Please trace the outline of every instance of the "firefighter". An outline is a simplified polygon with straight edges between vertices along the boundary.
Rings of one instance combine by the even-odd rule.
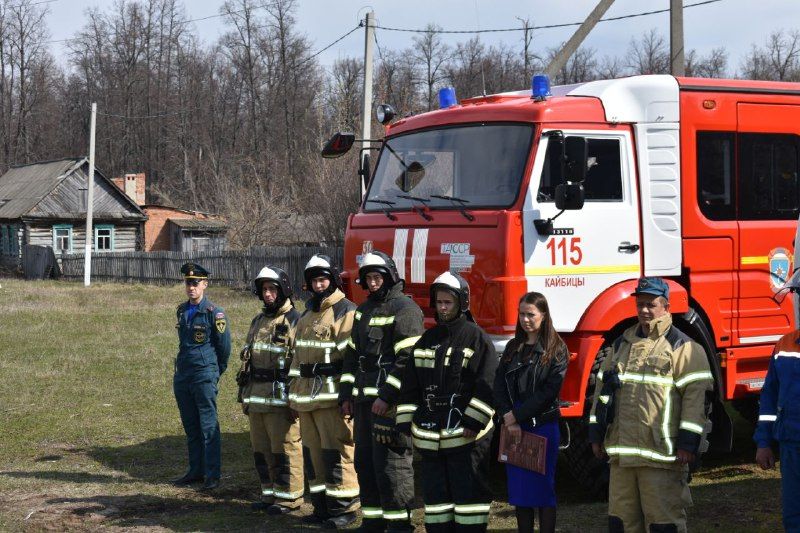
[[[692,504],[688,483],[688,467],[696,459],[707,420],[706,395],[714,385],[705,350],[673,325],[669,307],[669,286],[661,278],[646,277],[639,279],[635,293],[638,322],[615,340],[599,371],[590,415],[589,436],[595,456],[610,459],[609,512],[609,530],[613,532],[686,532],[686,507]]]
[[[754,438],[757,445],[756,462],[764,469],[775,468],[775,459],[772,446],[775,442],[779,444],[782,485],[783,526],[787,532],[800,532],[800,382],[797,378],[800,373],[800,330],[796,330],[783,336],[775,346],[761,393],[759,418]],[[784,289],[796,293],[800,292],[800,269],[784,284]]]
[[[420,452],[426,530],[431,533],[439,531],[486,531],[492,497],[489,487],[489,452],[493,427],[493,383],[498,361],[493,345],[484,332],[475,324],[469,311],[469,285],[460,275],[446,272],[436,278],[430,288],[430,306],[436,310],[436,326],[425,332],[414,346],[412,355],[404,366],[395,370],[380,389],[372,410],[376,415],[385,416],[389,405],[396,405],[397,430],[411,432],[414,447]]]
[[[371,410],[379,389],[387,382],[398,383],[389,374],[400,364],[407,360],[413,346],[423,332],[423,317],[421,309],[410,298],[403,294],[404,282],[400,278],[393,259],[379,250],[365,255],[360,266],[358,282],[369,294],[368,299],[357,308],[352,335],[346,352],[339,399],[343,415],[354,417],[355,451],[355,465],[359,483],[362,517],[361,531],[375,532],[390,531],[413,531],[409,520],[414,494],[413,457],[410,438],[393,430],[395,413],[390,412],[383,416],[373,415]],[[378,430],[373,438],[373,429]]]
[[[237,377],[244,414],[248,415],[253,456],[261,487],[261,499],[251,506],[256,510],[264,510],[271,515],[284,514],[302,505],[303,487],[303,472],[299,422],[290,414],[286,389],[290,360],[289,346],[299,315],[292,302],[292,288],[287,272],[273,266],[264,266],[254,281],[253,292],[263,301],[263,310],[252,320],[246,339],[246,344],[241,353],[242,367]]]
[[[185,289],[188,300],[177,307],[177,325],[179,340],[179,351],[176,358],[173,388],[183,427],[186,434],[189,459],[189,467],[186,473],[172,482],[179,487],[205,481],[201,490],[213,490],[219,486],[221,463],[221,439],[216,402],[219,378],[226,369],[231,349],[231,338],[226,315],[223,309],[213,304],[204,294],[208,284],[209,272],[197,263],[185,263],[180,270],[185,279]]]
[[[314,511],[305,521],[323,523],[323,527],[336,529],[345,527],[355,521],[359,503],[359,490],[353,463],[354,448],[352,420],[341,415],[338,402],[344,354],[353,326],[355,304],[345,298],[338,270],[328,256],[317,254],[308,261],[304,271],[305,284],[313,293],[297,325],[290,371],[291,378],[289,400],[291,409],[299,413],[305,472]]]

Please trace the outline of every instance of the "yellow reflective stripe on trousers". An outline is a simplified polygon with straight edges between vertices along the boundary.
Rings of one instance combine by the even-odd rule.
[[[304,491],[303,489],[293,492],[285,491],[281,491],[276,489],[274,492],[274,497],[286,500],[295,500],[303,496]]]
[[[312,493],[319,493],[324,492],[326,488],[324,484],[320,484],[322,485],[309,485],[309,492]]]
[[[760,415],[758,421],[761,422],[775,422],[777,419],[777,415]]]
[[[362,516],[365,518],[381,518],[383,514],[383,510],[379,508],[369,507],[361,507]]]
[[[679,425],[680,429],[684,429],[698,434],[702,434],[704,428],[700,425],[692,422],[685,421],[681,421]]]
[[[674,462],[676,458],[673,456],[667,456],[649,449],[632,447],[616,446],[605,449],[609,455],[628,456],[637,456],[658,461],[667,462]]]
[[[596,415],[590,415],[589,419],[589,423],[597,423],[597,420]]]
[[[349,373],[343,373],[340,378],[340,383],[354,383],[355,381],[355,377],[353,374]]]
[[[390,385],[399,390],[401,389],[401,381],[394,376],[392,375],[388,375],[386,379],[386,383]]]
[[[326,487],[325,491],[327,496],[335,497],[340,498],[351,498],[355,497],[359,495],[359,488],[354,488],[349,489],[341,488],[340,489],[334,488],[328,488]]]
[[[368,326],[380,326],[389,325],[393,323],[396,318],[393,316],[371,316]]]
[[[383,518],[390,521],[394,521],[409,520],[410,518],[409,514],[407,510],[383,510],[382,514]]]
[[[314,397],[302,395],[295,394],[289,393],[289,400],[299,403],[312,403],[316,401],[338,400],[338,393],[321,393]]]
[[[424,521],[431,524],[440,523],[445,523],[453,520],[454,514],[453,512],[455,505],[451,503],[447,503],[443,504],[439,504],[425,505],[424,511],[425,515]]]
[[[299,368],[291,368],[289,371],[288,375],[291,377],[300,377],[300,372]]]
[[[262,488],[261,495],[264,496],[272,496],[275,494],[274,493],[273,489],[269,488],[264,488],[263,490]]]
[[[695,381],[708,380],[713,380],[713,375],[708,371],[701,371],[687,374],[683,376],[674,383],[679,388],[687,384]]]
[[[415,336],[413,337],[409,337],[395,343],[394,347],[394,351],[396,354],[400,351],[407,348],[414,346],[421,336]]]
[[[455,515],[455,523],[465,525],[488,523],[490,508],[490,504],[471,504],[469,505],[455,505],[454,511]]]

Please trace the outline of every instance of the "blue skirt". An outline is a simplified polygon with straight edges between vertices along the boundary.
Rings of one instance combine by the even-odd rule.
[[[506,464],[507,481],[509,504],[520,507],[556,507],[555,482],[555,473],[558,456],[560,436],[558,419],[533,428],[528,424],[521,424],[522,429],[543,437],[547,438],[546,456],[545,460],[546,466],[544,475],[539,473],[512,465]]]

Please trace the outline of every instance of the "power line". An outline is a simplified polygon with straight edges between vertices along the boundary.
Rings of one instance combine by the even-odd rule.
[[[309,62],[335,45],[365,25],[363,19],[358,25],[341,36],[323,48],[319,50],[301,62],[296,67],[302,66]]]
[[[526,28],[509,28],[474,30],[438,30],[418,29],[400,28],[380,26],[376,26],[376,29],[399,32],[431,34],[474,34],[524,31]],[[662,13],[669,12],[669,8],[600,19],[598,22],[614,21],[633,18]],[[565,23],[537,26],[532,26],[526,27],[529,30],[552,29],[576,26],[580,26],[584,21],[579,22]],[[706,0],[686,5],[683,8],[690,8],[715,3],[723,0]]]

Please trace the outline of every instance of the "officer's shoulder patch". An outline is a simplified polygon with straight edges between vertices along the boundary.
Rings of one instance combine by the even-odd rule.
[[[215,315],[215,319],[223,319],[225,318],[225,314],[222,312],[217,312]]]
[[[215,321],[215,325],[217,330],[221,335],[225,332],[227,325],[226,319],[225,318],[223,313],[221,318],[216,316]]]

